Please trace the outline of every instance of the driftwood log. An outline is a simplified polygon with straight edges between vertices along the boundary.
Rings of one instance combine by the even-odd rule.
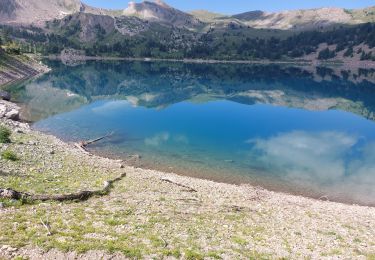
[[[100,141],[113,135],[115,133],[113,132],[112,132],[105,135],[95,139],[87,141],[81,141],[74,144],[74,146],[81,150],[82,152],[87,153],[89,152],[86,149],[87,146],[96,142]]]
[[[59,202],[76,200],[83,201],[88,199],[94,196],[103,196],[108,195],[114,183],[119,181],[125,177],[126,177],[126,173],[122,173],[118,178],[111,180],[105,181],[103,189],[99,190],[89,191],[80,191],[76,193],[67,194],[53,195],[38,195],[22,192],[17,191],[12,189],[0,189],[0,198],[19,200],[32,201],[59,201]]]

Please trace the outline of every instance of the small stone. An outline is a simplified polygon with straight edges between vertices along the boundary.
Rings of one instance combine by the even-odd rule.
[[[54,149],[53,151],[52,149],[49,153],[49,154],[54,155],[55,153]]]
[[[1,197],[5,198],[12,199],[15,197],[16,197],[16,193],[12,190],[10,190],[4,189],[6,190],[1,190],[0,193]]]
[[[17,133],[23,134],[24,133],[20,128],[16,128],[15,131]]]
[[[0,202],[0,209],[1,209],[5,207],[4,204],[5,203]]]
[[[8,252],[15,252],[19,249],[15,248],[9,247],[8,250]]]

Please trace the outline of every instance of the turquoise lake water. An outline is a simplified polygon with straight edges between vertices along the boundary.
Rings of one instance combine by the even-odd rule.
[[[114,132],[111,137],[90,147],[94,152],[123,159],[134,165],[236,184],[249,183],[270,189],[319,198],[324,195],[331,200],[375,206],[375,70],[341,70],[337,68],[304,68],[270,65],[249,65],[130,62],[91,62],[74,66],[66,66],[57,62],[50,62],[53,71],[42,77],[19,87],[15,94],[24,104],[24,116],[34,122],[33,128],[53,134],[67,141],[87,140]]]

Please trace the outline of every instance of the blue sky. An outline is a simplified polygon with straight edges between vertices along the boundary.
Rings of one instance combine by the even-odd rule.
[[[299,0],[261,0],[263,1],[257,0],[166,0],[165,2],[174,7],[185,11],[189,11],[199,9],[205,9],[211,11],[227,14],[234,14],[254,10],[277,11],[283,10],[312,8],[330,6],[328,7],[360,8],[370,6],[374,6],[375,4],[374,0]],[[83,2],[93,6],[114,9],[122,9],[126,7],[128,2],[127,0],[83,0]],[[135,2],[141,2],[140,0]]]

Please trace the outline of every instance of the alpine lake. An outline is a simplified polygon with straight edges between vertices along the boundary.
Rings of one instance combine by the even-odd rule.
[[[68,142],[93,139],[112,133],[106,138],[87,147],[91,152],[105,156],[121,159],[134,166],[159,170],[222,182],[237,184],[250,184],[272,190],[342,202],[375,206],[375,69],[343,69],[339,67],[328,67],[246,64],[217,64],[170,62],[116,61],[89,61],[81,64],[65,65],[57,61],[45,61],[53,70],[43,76],[10,88],[11,93],[23,107],[22,116],[31,122],[34,129],[54,135]]]

